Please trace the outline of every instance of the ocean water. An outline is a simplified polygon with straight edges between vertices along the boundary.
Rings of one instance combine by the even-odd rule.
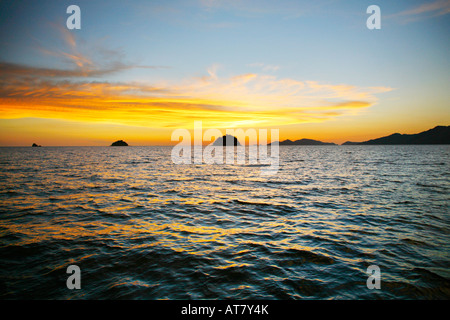
[[[449,213],[450,169],[450,146],[280,146],[280,167],[276,176],[262,177],[258,166],[226,164],[222,165],[174,165],[170,159],[171,147],[86,147],[0,148],[0,299],[450,299],[450,222]],[[81,271],[81,290],[69,290],[66,285],[68,265],[78,265]],[[380,267],[380,289],[367,289],[367,269],[371,264]]]

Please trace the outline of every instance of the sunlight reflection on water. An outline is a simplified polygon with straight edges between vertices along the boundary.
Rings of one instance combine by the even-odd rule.
[[[362,299],[385,298],[450,298],[449,204],[450,148],[446,146],[303,146],[299,147],[280,147],[280,169],[276,176],[262,177],[258,167],[241,165],[174,165],[170,160],[170,147],[134,147],[120,148],[94,147],[0,148],[0,215],[1,298],[57,298],[220,299],[227,298],[242,299],[355,298]],[[83,273],[84,292],[67,291],[65,269],[70,263],[79,265]],[[368,291],[366,268],[372,264],[380,265],[383,290]]]

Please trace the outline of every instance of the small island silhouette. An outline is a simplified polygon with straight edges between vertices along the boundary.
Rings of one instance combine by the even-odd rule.
[[[241,146],[241,145],[236,137],[226,134],[228,135],[225,135],[216,139],[213,144],[215,146]]]
[[[433,128],[426,131],[415,134],[405,134],[395,133],[388,136],[370,140],[362,142],[352,142],[348,141],[342,144],[345,145],[397,145],[420,144],[450,144],[450,126],[437,126]]]
[[[118,140],[111,144],[111,146],[128,146],[128,144],[124,141],[122,140]]]
[[[279,145],[337,145],[334,143],[329,143],[311,139],[302,139],[294,141],[288,139],[280,142],[279,141]],[[271,143],[267,144],[270,145],[271,145]]]
[[[33,142],[32,147],[43,147],[40,145],[36,145],[38,144],[34,143]]]

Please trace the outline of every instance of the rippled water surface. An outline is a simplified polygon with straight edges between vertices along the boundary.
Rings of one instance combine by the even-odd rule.
[[[450,299],[450,226],[449,222],[450,146],[280,146],[280,168],[277,175],[269,177],[260,176],[260,167],[245,165],[174,165],[170,159],[171,147],[78,147],[0,148],[0,298],[5,299],[228,299]],[[68,290],[66,268],[74,263],[81,268],[81,290]],[[381,269],[381,290],[368,290],[366,267],[375,264]]]

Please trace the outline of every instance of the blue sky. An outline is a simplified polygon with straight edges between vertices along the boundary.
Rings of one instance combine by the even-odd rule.
[[[356,133],[364,128],[366,137],[375,137],[381,133],[390,134],[391,130],[412,133],[440,124],[449,124],[450,72],[450,42],[448,38],[450,23],[450,1],[251,1],[185,0],[176,1],[2,1],[0,15],[0,61],[7,64],[59,70],[71,70],[87,68],[112,71],[87,74],[84,78],[62,77],[58,81],[81,82],[134,83],[177,92],[177,96],[211,99],[215,89],[223,100],[227,95],[227,81],[242,75],[255,75],[250,82],[242,82],[242,86],[229,94],[237,101],[262,101],[255,95],[262,95],[267,81],[278,86],[284,80],[303,82],[312,88],[311,83],[333,86],[353,86],[353,92],[335,91],[320,98],[318,88],[314,94],[317,102],[338,103],[363,100],[366,104],[357,112],[344,112],[322,119],[288,119],[285,130],[286,135],[324,137],[318,132],[336,132],[336,141],[361,137]],[[81,30],[66,30],[65,23],[67,18],[66,7],[76,3],[81,9]],[[381,10],[381,30],[369,30],[366,26],[367,6],[377,4]],[[299,90],[296,96],[299,106],[312,105],[311,92]],[[41,117],[36,113],[32,117],[81,121],[81,118],[47,114]],[[27,113],[4,115],[2,119],[10,121],[31,116]],[[280,91],[276,97],[290,95],[288,108],[296,107],[292,92]],[[203,78],[215,82],[207,84],[208,91],[193,80]],[[82,66],[74,60],[74,56],[86,62]],[[101,122],[101,117],[93,117],[88,121]],[[272,125],[281,126],[281,119]],[[242,100],[237,97],[238,93],[245,96]],[[130,122],[118,124],[131,126]]]

